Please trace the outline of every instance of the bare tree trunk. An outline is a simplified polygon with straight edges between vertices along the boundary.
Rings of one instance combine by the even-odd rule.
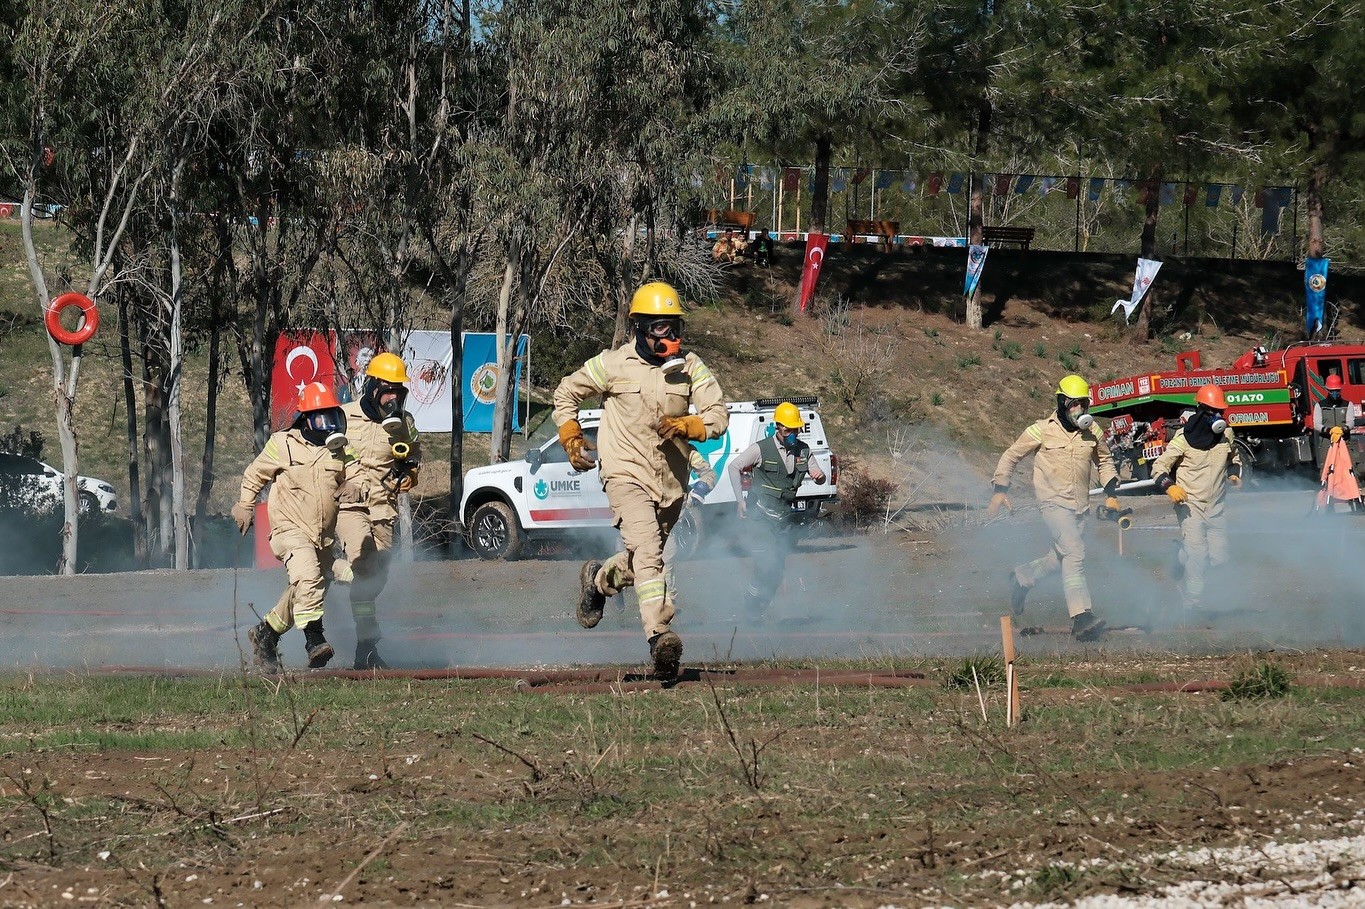
[[[640,216],[638,211],[633,212],[628,222],[623,242],[619,265],[615,268],[616,314],[612,343],[613,348],[619,347],[626,339],[629,329],[629,308],[635,285],[633,263],[633,253],[636,234],[639,229]]]
[[[126,287],[117,290],[119,319],[119,336],[125,408],[127,415],[127,468],[129,480],[128,505],[133,532],[135,564],[144,569],[148,564],[148,553],[145,514],[142,507],[142,489],[138,451],[138,430],[139,422],[131,352],[128,295]]]
[[[810,232],[825,233],[826,229],[829,183],[829,171],[832,154],[832,137],[827,134],[817,137],[816,146],[814,183]]]
[[[190,563],[190,539],[185,492],[185,460],[182,433],[181,386],[183,370],[182,310],[183,306],[183,280],[178,231],[178,189],[183,166],[183,158],[175,166],[171,179],[170,202],[170,235],[169,242],[171,286],[169,332],[169,375],[167,399],[167,417],[170,447],[171,495],[174,535],[174,565],[177,570],[188,570]]]
[[[503,452],[510,443],[504,428],[503,412],[500,405],[504,405],[504,386],[507,381],[507,371],[510,359],[508,355],[506,341],[509,324],[510,307],[520,254],[520,241],[514,237],[508,244],[503,280],[499,294],[496,321],[495,348],[497,352],[497,389],[495,411],[490,442],[490,457],[493,463],[499,463],[505,460]]]
[[[212,307],[209,339],[205,437],[201,461],[201,476],[195,504],[194,535],[197,541],[203,540],[207,518],[207,506],[213,490],[215,480],[214,465],[216,449],[216,420],[217,400],[221,391],[221,380],[220,352],[222,328],[219,322],[219,313],[215,294]],[[193,548],[195,567],[202,565],[200,545],[196,542]]]
[[[1317,164],[1310,171],[1306,192],[1307,221],[1305,254],[1309,258],[1321,258],[1327,253],[1323,231],[1324,223],[1323,197],[1322,190],[1327,178],[1327,171],[1325,165]]]
[[[1147,187],[1144,222],[1141,237],[1141,254],[1143,258],[1158,259],[1156,233],[1160,210],[1160,189],[1163,172],[1162,164],[1154,165]],[[1151,339],[1151,320],[1150,315],[1159,295],[1154,285],[1147,290],[1146,294],[1140,305],[1135,330],[1138,341],[1146,343]]]

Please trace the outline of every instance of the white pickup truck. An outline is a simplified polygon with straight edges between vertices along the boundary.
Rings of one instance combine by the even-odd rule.
[[[614,534],[612,513],[597,470],[579,472],[570,465],[557,436],[552,436],[521,459],[468,471],[460,511],[469,545],[482,559],[518,559],[527,541],[571,537],[591,532]],[[762,437],[773,434],[773,411],[785,399],[800,407],[805,423],[801,436],[830,479],[822,486],[807,478],[793,507],[805,519],[815,518],[823,506],[837,501],[838,459],[829,446],[814,396],[726,403],[730,418],[728,431],[719,438],[695,445],[717,473],[717,486],[705,497],[703,511],[732,510],[737,497],[725,469],[731,458]],[[680,555],[689,555],[698,543],[700,521],[688,508],[677,528]],[[585,409],[578,414],[585,436],[595,442],[602,411]]]

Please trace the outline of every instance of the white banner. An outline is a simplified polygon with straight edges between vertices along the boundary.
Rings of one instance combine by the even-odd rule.
[[[408,393],[405,409],[413,415],[419,432],[452,432],[451,385],[453,374],[453,351],[449,331],[412,331],[408,337],[402,356],[409,374]]]
[[[1111,314],[1116,313],[1121,306],[1124,311],[1126,324],[1151,285],[1162,264],[1159,260],[1139,258],[1137,265],[1133,290],[1129,300],[1118,300],[1111,309]]]

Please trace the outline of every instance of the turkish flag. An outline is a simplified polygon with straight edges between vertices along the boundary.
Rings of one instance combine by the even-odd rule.
[[[1066,183],[1066,198],[1073,200],[1078,198],[1080,190],[1080,177],[1068,177]]]
[[[828,237],[820,233],[809,233],[806,247],[801,280],[799,311],[805,312],[810,299],[814,294],[822,269],[828,244]]]
[[[936,196],[941,190],[944,177],[943,172],[933,172],[928,175],[928,184],[927,188],[929,196]]]
[[[271,388],[271,430],[276,431],[287,427],[297,412],[299,396],[304,386],[317,380],[332,390],[335,386],[334,354],[336,345],[334,332],[303,331],[283,332],[277,336],[274,351]]]
[[[799,187],[801,172],[800,168],[790,167],[783,170],[783,192],[796,192]]]

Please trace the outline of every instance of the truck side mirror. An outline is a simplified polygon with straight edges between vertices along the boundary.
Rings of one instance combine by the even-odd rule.
[[[525,457],[530,467],[530,472],[535,475],[542,463],[542,451],[538,448],[530,450]]]

